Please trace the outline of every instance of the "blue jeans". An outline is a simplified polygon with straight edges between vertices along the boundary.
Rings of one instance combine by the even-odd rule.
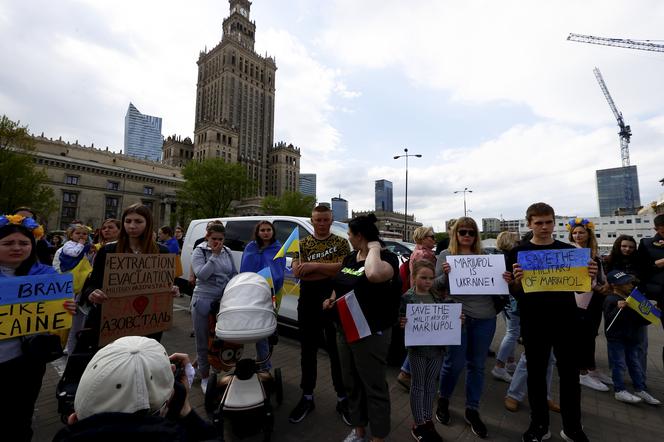
[[[256,342],[256,360],[261,361],[266,359],[269,353],[269,345],[268,338],[260,340]],[[268,371],[272,369],[271,359],[267,359],[263,364],[260,364],[259,369]]]
[[[461,346],[449,346],[442,366],[440,384],[440,398],[450,399],[460,375],[465,365],[467,370],[466,377],[466,408],[478,410],[484,382],[484,370],[487,353],[496,329],[496,318],[478,319],[466,316],[464,325],[461,332]]]
[[[636,391],[641,391],[646,390],[644,371],[641,365],[642,358],[640,341],[618,340],[609,340],[607,343],[608,355],[611,362],[612,370],[612,378],[614,385],[614,392],[625,390],[624,379],[623,375],[626,367],[632,380],[632,383]]]
[[[506,322],[506,330],[505,335],[502,341],[495,359],[503,363],[507,363],[510,358],[514,359],[514,353],[517,342],[520,335],[520,316],[513,311],[502,312]]]
[[[526,397],[527,391],[527,379],[528,375],[527,370],[527,361],[525,353],[524,351],[521,355],[506,395],[522,403]],[[546,373],[547,391],[547,399],[551,400],[551,385],[553,369],[556,362],[553,352],[551,352]]]

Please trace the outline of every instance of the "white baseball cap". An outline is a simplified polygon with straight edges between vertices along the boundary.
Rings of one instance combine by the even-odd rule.
[[[154,339],[138,336],[121,337],[99,350],[88,364],[80,380],[75,397],[74,408],[79,419],[84,419],[92,415],[105,412],[117,412],[132,413],[142,410],[156,411],[162,407],[171,396],[173,389],[174,377],[168,356],[163,346]]]

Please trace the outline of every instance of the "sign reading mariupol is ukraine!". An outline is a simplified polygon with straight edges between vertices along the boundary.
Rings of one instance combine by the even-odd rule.
[[[51,332],[71,328],[72,317],[63,306],[63,300],[74,298],[73,287],[73,280],[71,274],[48,274],[14,277],[0,278],[0,340],[37,333]]]
[[[590,260],[590,249],[574,248],[576,249],[559,249],[524,251],[518,252],[517,260],[523,271],[522,285],[525,293],[549,291],[562,291],[589,292],[591,288],[591,279],[588,272],[588,264]]]
[[[108,254],[105,262],[103,291],[110,298],[103,303],[99,345],[105,345],[120,337],[134,335],[143,336],[169,329],[171,324],[173,308],[171,289],[174,282],[175,254]]]

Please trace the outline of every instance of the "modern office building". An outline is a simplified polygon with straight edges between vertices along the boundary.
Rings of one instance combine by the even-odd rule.
[[[341,194],[337,197],[333,197],[331,200],[331,208],[333,212],[333,217],[334,221],[338,221],[343,222],[348,220],[348,200],[341,198]]]
[[[393,212],[393,185],[391,181],[386,180],[375,180],[375,210],[378,211]]]
[[[303,195],[316,197],[316,174],[306,173],[299,173],[299,190]]]
[[[161,133],[162,121],[160,117],[151,116],[143,114],[130,102],[125,118],[124,147],[124,153],[132,157],[154,161],[160,161],[163,147],[163,137]]]
[[[612,216],[618,213],[626,215],[637,213],[641,206],[638,179],[637,166],[631,166],[599,170],[596,170],[596,181],[600,216]]]
[[[497,218],[482,218],[482,233],[497,233],[501,231],[501,220]]]

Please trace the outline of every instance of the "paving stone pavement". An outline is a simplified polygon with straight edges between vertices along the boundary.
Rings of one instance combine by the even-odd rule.
[[[272,441],[342,441],[349,431],[335,412],[336,399],[330,377],[327,355],[322,350],[319,354],[319,365],[317,388],[315,394],[316,409],[300,424],[290,424],[287,416],[300,398],[299,379],[299,343],[285,332],[281,337],[273,357],[273,367],[281,367],[283,374],[284,402],[275,408],[275,428]],[[664,432],[664,409],[643,404],[629,405],[616,401],[612,392],[595,392],[582,386],[582,409],[584,429],[591,441],[660,441]],[[480,413],[489,430],[489,441],[518,441],[528,425],[528,406],[525,402],[517,413],[507,412],[502,403],[508,384],[492,379],[490,371],[495,360],[487,358],[485,384]],[[63,426],[56,410],[55,389],[63,361],[57,361],[48,367],[37,406],[33,427],[35,431],[34,442],[51,441],[54,434]],[[388,441],[406,441],[413,440],[409,430],[412,423],[408,394],[395,382],[399,367],[389,367],[388,378],[392,408],[392,429]],[[176,300],[173,328],[165,333],[162,341],[168,352],[188,352],[193,359],[195,355],[194,339],[190,337],[191,321],[187,308],[188,298],[180,298]],[[652,395],[664,400],[664,375],[661,356],[664,337],[661,327],[650,326],[649,333],[648,385]],[[436,425],[438,431],[446,441],[479,441],[463,421],[464,403],[464,379],[461,378],[451,401],[452,421],[451,426]],[[602,371],[609,374],[605,338],[601,333],[597,340],[597,363]],[[201,415],[205,415],[202,393],[198,382],[194,382],[191,394],[191,403]],[[552,441],[560,440],[561,419],[559,414],[551,413]],[[496,350],[504,332],[504,321],[499,316],[497,332],[491,349]],[[554,374],[553,398],[558,401],[558,383]],[[261,441],[262,437],[257,436],[241,439],[248,442]],[[226,430],[226,441],[239,440]],[[524,348],[517,346],[517,356]],[[627,387],[631,388],[627,375]]]

